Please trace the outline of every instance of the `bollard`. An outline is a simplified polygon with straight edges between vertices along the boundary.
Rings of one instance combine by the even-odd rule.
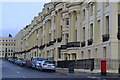
[[[118,72],[120,75],[120,66],[119,64]]]
[[[70,62],[69,67],[68,69],[69,73],[74,73],[74,66],[73,62]]]
[[[106,76],[107,75],[106,68],[106,62],[108,61],[104,60],[101,60],[101,76]]]

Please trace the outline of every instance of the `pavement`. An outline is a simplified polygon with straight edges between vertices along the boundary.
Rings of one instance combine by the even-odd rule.
[[[61,73],[62,74],[76,76],[76,77],[79,76],[77,77],[82,76],[82,77],[85,76],[83,77],[94,78],[110,78],[108,79],[112,78],[111,79],[115,78],[115,80],[118,80],[116,79],[120,80],[120,74],[116,73],[107,73],[107,75],[105,76],[101,76],[101,73],[92,73],[82,72],[74,70],[74,73],[69,73],[68,68],[57,68],[56,71],[57,73]]]
[[[2,79],[2,60],[0,58],[0,79]]]

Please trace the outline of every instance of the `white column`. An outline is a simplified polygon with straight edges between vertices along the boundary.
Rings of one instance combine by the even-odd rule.
[[[71,17],[70,22],[70,30],[69,28],[70,32],[70,38],[71,36],[70,41],[71,42],[75,42],[76,40],[76,36],[75,27],[76,19],[75,12],[71,12],[71,14],[70,12],[71,16],[70,19]]]
[[[101,14],[102,16],[100,29],[100,39],[102,42],[102,35],[104,35],[104,22],[105,24],[104,15],[104,9],[105,11],[104,5],[105,3],[103,1],[102,5],[102,9]]]
[[[94,9],[94,14],[93,12],[94,16],[94,20],[93,29],[93,41],[95,44],[97,39],[96,34],[96,19],[97,7],[96,3],[94,3],[94,6],[96,6]]]
[[[85,33],[86,37],[85,35],[86,46],[88,42],[86,41],[88,40],[90,36],[89,37],[90,33],[90,25],[89,21],[90,17],[90,11],[89,7],[90,7],[89,4],[86,10],[86,14],[87,12],[86,16],[87,18],[86,17],[87,21],[86,19],[87,23],[86,21],[87,24],[85,29]]]
[[[81,24],[80,26],[81,23],[80,20],[81,19],[80,14],[80,10],[78,10],[77,13],[77,23],[76,21],[77,25],[76,24],[77,28],[77,41],[80,42],[80,34],[81,36],[80,29]]]
[[[58,20],[57,18],[58,22],[57,24],[58,30],[58,38],[62,37],[61,32],[61,10],[58,10]]]
[[[116,2],[110,2],[110,9],[113,11],[110,11],[109,24],[110,29],[109,27],[110,30],[109,31],[111,40],[117,40],[117,36],[118,28],[118,3]]]
[[[112,43],[111,44],[111,57],[114,59],[118,59],[119,56],[118,51],[118,42],[117,44],[118,40],[117,38],[118,26],[118,3],[116,2],[110,2],[110,6],[109,4],[111,10],[113,11],[110,11],[109,24],[110,29],[109,27],[110,31],[109,29],[110,33],[109,31],[110,34],[110,38]]]

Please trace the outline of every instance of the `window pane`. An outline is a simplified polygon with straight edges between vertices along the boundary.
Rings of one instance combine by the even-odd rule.
[[[118,15],[118,25],[120,29],[120,15]]]

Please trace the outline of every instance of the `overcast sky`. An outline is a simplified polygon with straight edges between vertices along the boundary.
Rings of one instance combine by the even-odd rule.
[[[0,19],[0,26],[2,26],[0,29],[0,31],[2,31],[2,37],[8,37],[9,34],[12,34],[13,36],[14,37],[20,30],[21,29],[31,22],[31,21],[34,17],[34,16],[38,15],[38,13],[42,11],[43,5],[47,2],[2,2],[1,4],[0,2],[0,7],[2,4],[2,10],[0,8],[0,13],[2,12],[2,14],[1,13],[0,16],[1,18],[1,14],[2,16],[2,20]],[[1,33],[0,35],[1,37]],[[2,30],[1,29],[2,27]]]

